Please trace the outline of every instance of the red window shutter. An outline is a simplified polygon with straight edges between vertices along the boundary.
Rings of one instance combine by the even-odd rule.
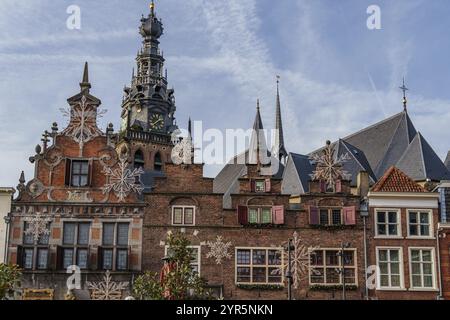
[[[342,193],[342,181],[340,180],[338,180],[336,181],[336,185],[335,189],[336,193]]]
[[[252,193],[255,192],[256,192],[256,182],[254,180],[250,180],[250,188]]]
[[[270,193],[271,191],[271,179],[266,179],[265,182],[265,191],[266,193]]]
[[[354,207],[345,207],[343,208],[344,222],[345,225],[356,225],[356,207],[352,206]]]
[[[320,192],[322,193],[326,193],[326,185],[325,181],[321,180],[320,183]]]
[[[71,186],[71,174],[72,168],[71,170],[72,164],[72,163],[71,159],[66,159],[65,164],[65,185],[67,186]]]
[[[238,216],[238,220],[239,224],[243,225],[247,225],[248,223],[248,207],[244,206],[238,206],[237,210]]]
[[[310,225],[319,225],[320,223],[319,210],[317,207],[311,206],[309,207]]]
[[[272,208],[273,222],[276,225],[281,225],[285,224],[285,217],[284,206],[275,206]]]

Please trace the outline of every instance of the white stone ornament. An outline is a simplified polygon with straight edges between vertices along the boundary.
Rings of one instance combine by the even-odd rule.
[[[329,189],[334,189],[336,185],[336,181],[340,179],[349,180],[351,177],[351,175],[343,169],[343,165],[346,161],[350,160],[348,153],[344,154],[339,157],[335,157],[335,153],[334,149],[329,141],[327,141],[327,145],[324,150],[320,154],[316,154],[312,155],[310,159],[316,164],[316,168],[310,176],[313,181],[321,180],[326,182]]]
[[[126,290],[129,284],[128,282],[116,282],[112,281],[112,278],[110,274],[109,269],[104,276],[103,281],[99,282],[86,282],[88,288],[91,292],[91,296],[92,300],[121,300],[122,298],[123,291]]]
[[[124,202],[126,197],[133,192],[138,194],[142,194],[144,187],[140,179],[141,175],[144,174],[144,170],[141,168],[131,170],[129,167],[126,155],[120,155],[119,160],[119,164],[118,168],[114,169],[110,167],[105,166],[103,172],[107,175],[108,181],[102,189],[104,195],[113,191],[119,200],[120,202]]]
[[[88,142],[94,138],[103,135],[102,131],[97,127],[97,118],[103,116],[106,112],[106,110],[98,110],[88,104],[86,96],[83,96],[78,106],[69,107],[69,110],[64,109],[60,109],[64,116],[69,118],[70,120],[67,128],[61,133],[72,138],[79,145],[81,151],[83,148],[84,144]]]
[[[33,240],[37,243],[42,236],[48,236],[50,235],[50,231],[48,226],[51,221],[51,219],[42,215],[38,212],[37,214],[31,217],[27,217],[23,220],[29,225],[25,231],[25,235],[31,235],[33,236]]]
[[[224,259],[231,259],[232,257],[231,253],[229,253],[229,250],[233,243],[229,242],[225,243],[223,240],[222,236],[217,236],[216,241],[214,242],[209,241],[205,244],[210,248],[210,250],[207,254],[206,258],[214,258],[216,262],[217,265],[220,265]]]

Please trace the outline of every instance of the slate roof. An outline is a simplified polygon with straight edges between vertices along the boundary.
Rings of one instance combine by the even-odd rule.
[[[310,176],[315,168],[315,167],[311,160],[310,160],[308,155],[304,155],[292,153],[290,153],[293,162],[297,172],[302,187],[304,191],[305,192],[309,192],[309,181],[311,180]]]
[[[421,134],[418,132],[414,139],[408,147],[404,154],[397,164],[398,168],[404,171],[409,176],[416,181],[424,181],[430,179],[436,181],[446,180],[450,178],[450,175],[448,170],[444,164]]]
[[[405,192],[426,193],[427,191],[403,172],[396,167],[392,166],[384,175],[373,187],[371,191],[376,192]]]
[[[450,170],[450,151],[449,151],[445,160],[444,163],[447,169]]]

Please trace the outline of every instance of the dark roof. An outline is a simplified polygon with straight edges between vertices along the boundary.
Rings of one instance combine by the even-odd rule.
[[[414,181],[407,175],[396,167],[392,166],[384,175],[373,187],[371,191],[376,192],[412,192],[423,193],[427,192],[424,188]]]
[[[445,160],[444,163],[447,169],[450,170],[450,151],[449,151]]]
[[[428,179],[435,181],[450,179],[450,173],[442,161],[437,155],[432,148],[420,133],[418,133],[413,140],[396,166],[403,171],[409,176],[416,181],[424,181]]]
[[[357,177],[360,172],[363,171],[367,172],[373,184],[378,180],[372,169],[363,151],[360,149],[343,140],[340,140],[337,155],[338,157],[346,153],[350,156],[350,160],[346,161],[343,165],[344,169],[352,176],[352,180],[351,185],[356,187],[357,183]]]
[[[309,192],[309,181],[311,180],[310,176],[315,168],[315,167],[311,160],[310,160],[308,155],[304,155],[292,153],[290,153],[291,159],[292,157],[293,162],[301,183],[302,187],[305,192]]]

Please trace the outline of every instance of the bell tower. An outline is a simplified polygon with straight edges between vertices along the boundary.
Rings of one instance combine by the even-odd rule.
[[[122,121],[120,132],[121,144],[126,143],[130,151],[130,155],[136,166],[144,167],[145,171],[164,171],[164,162],[170,162],[172,145],[172,133],[178,129],[175,119],[175,113],[176,109],[174,91],[168,87],[167,72],[164,68],[165,59],[159,46],[164,30],[162,22],[156,15],[154,2],[152,1],[150,8],[150,12],[147,17],[142,16],[139,32],[143,39],[141,47],[138,51],[136,59],[136,68],[132,71],[131,85],[124,88],[121,117]]]

